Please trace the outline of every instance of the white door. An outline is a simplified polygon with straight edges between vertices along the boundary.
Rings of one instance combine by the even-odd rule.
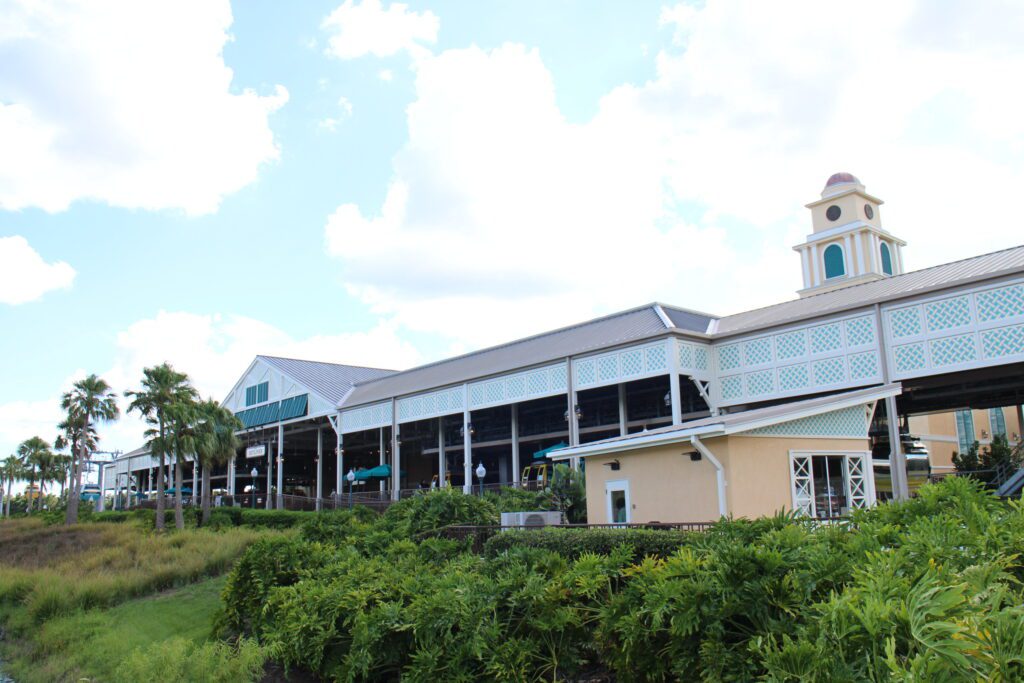
[[[608,524],[627,524],[631,522],[631,506],[628,480],[607,481],[605,488]]]
[[[863,508],[874,504],[874,491],[869,452],[827,452],[823,453],[791,452],[791,489],[793,509],[807,516],[823,518],[846,517],[852,508]]]

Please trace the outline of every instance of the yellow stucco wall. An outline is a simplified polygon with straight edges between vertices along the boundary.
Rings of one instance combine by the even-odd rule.
[[[608,481],[628,481],[631,523],[660,522],[696,522],[717,519],[719,514],[715,468],[705,457],[693,463],[688,454],[695,449],[687,442],[673,445],[648,447],[612,455],[587,458],[586,467],[588,518],[589,523],[609,523],[606,492]],[[725,468],[728,513],[736,517],[758,517],[791,508],[789,454],[791,450],[820,452],[869,450],[867,439],[815,439],[729,436],[705,440],[705,444]],[[621,469],[613,472],[607,464],[617,459]]]

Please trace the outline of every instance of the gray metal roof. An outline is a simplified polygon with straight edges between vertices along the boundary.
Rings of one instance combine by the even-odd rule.
[[[339,402],[356,383],[363,382],[394,374],[394,370],[381,369],[261,355],[258,358],[292,378],[312,391],[335,404]]]
[[[710,322],[718,317],[709,314],[665,304],[660,304],[662,309],[675,327],[684,330],[703,334],[707,333]]]
[[[655,309],[657,303],[643,306],[483,350],[422,366],[357,385],[344,405],[349,406],[369,403],[475,379],[490,375],[557,360],[565,357],[663,334],[669,330]]]
[[[1024,245],[1007,249],[853,286],[724,317],[719,320],[714,336],[731,335],[862,307],[977,281],[1024,271]]]

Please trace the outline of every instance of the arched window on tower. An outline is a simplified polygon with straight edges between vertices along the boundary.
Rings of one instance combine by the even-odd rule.
[[[882,269],[885,274],[889,275],[893,274],[892,260],[890,250],[886,242],[881,242],[880,250],[881,256]]]
[[[825,278],[829,279],[845,275],[845,262],[842,248],[837,244],[832,244],[824,250],[824,257]]]

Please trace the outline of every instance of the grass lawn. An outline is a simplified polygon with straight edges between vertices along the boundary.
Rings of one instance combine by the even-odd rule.
[[[196,642],[206,641],[210,633],[212,618],[220,604],[219,596],[225,580],[223,576],[146,598],[129,601],[108,609],[95,609],[49,620],[35,634],[33,643],[22,643],[11,647],[7,669],[18,683],[49,681],[112,680],[117,666],[136,649],[175,637],[180,637]]]

